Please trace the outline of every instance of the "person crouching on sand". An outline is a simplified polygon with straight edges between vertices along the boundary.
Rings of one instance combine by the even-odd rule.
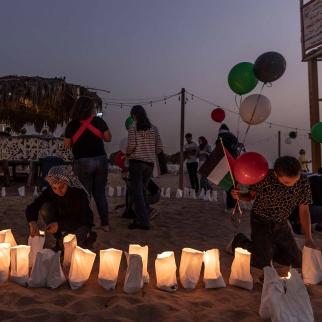
[[[251,260],[253,266],[261,269],[270,265],[272,260],[284,266],[291,266],[295,268],[301,268],[301,252],[298,247],[288,224],[288,220],[294,209],[298,206],[301,225],[305,236],[305,244],[307,247],[316,248],[312,239],[309,206],[312,202],[311,190],[309,182],[305,175],[301,175],[301,166],[299,162],[296,158],[288,156],[284,156],[277,159],[274,165],[274,169],[269,171],[266,177],[260,182],[250,187],[250,191],[246,194],[242,194],[239,189],[233,189],[232,194],[233,198],[237,200],[248,201],[255,200],[250,214],[251,240],[241,233],[237,234],[231,244],[231,252],[237,247],[245,248],[252,253]]]
[[[91,247],[91,245],[96,239],[97,234],[92,231],[93,221],[93,213],[90,207],[89,196],[86,190],[70,168],[66,166],[57,166],[50,169],[46,178],[45,178],[49,185],[26,209],[26,216],[29,226],[30,236],[34,236],[39,235],[39,230],[37,222],[39,213],[45,223],[47,232],[53,234],[57,241],[56,246],[57,249],[61,248],[63,236],[71,233],[76,235],[78,245],[84,247]]]

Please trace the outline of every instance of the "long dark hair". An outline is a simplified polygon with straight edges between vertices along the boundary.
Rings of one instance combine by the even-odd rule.
[[[136,129],[139,131],[145,131],[149,130],[152,126],[151,122],[150,121],[147,116],[145,109],[140,105],[136,105],[132,107],[131,113],[131,117],[135,119],[136,121]]]
[[[72,110],[72,120],[76,120],[79,121],[84,120],[91,116],[95,108],[94,100],[88,97],[80,97],[75,103]]]

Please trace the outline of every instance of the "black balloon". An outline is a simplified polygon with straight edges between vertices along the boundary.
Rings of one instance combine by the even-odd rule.
[[[291,139],[295,139],[297,136],[297,132],[293,131],[291,131],[290,133],[289,131],[289,136]]]
[[[254,73],[257,79],[265,83],[273,82],[279,78],[284,74],[286,67],[286,61],[284,57],[280,54],[276,52],[266,52],[258,57],[255,62],[254,67]]]

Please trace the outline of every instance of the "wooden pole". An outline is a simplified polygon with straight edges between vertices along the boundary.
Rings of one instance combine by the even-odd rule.
[[[310,59],[308,62],[308,71],[309,91],[310,125],[311,129],[315,123],[320,122],[319,103],[318,75],[317,60],[315,59]],[[320,144],[311,139],[312,163],[312,172],[316,172],[321,165],[321,151]]]
[[[278,131],[278,157],[281,157],[281,131]]]
[[[180,160],[179,179],[179,189],[183,189],[183,173],[184,153],[184,140],[185,120],[185,88],[182,88],[181,91],[181,120],[180,139]]]

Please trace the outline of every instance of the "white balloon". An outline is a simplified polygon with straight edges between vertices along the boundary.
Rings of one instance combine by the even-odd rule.
[[[127,136],[126,138],[122,138],[119,145],[119,150],[123,153],[125,154],[127,150],[127,146],[128,142]]]
[[[248,124],[253,125],[259,124],[265,121],[269,116],[271,112],[271,104],[269,100],[266,96],[258,94],[254,94],[247,97],[242,101],[239,112],[240,116],[244,122]]]
[[[287,144],[291,144],[292,143],[292,139],[288,137],[285,139],[285,143]]]

